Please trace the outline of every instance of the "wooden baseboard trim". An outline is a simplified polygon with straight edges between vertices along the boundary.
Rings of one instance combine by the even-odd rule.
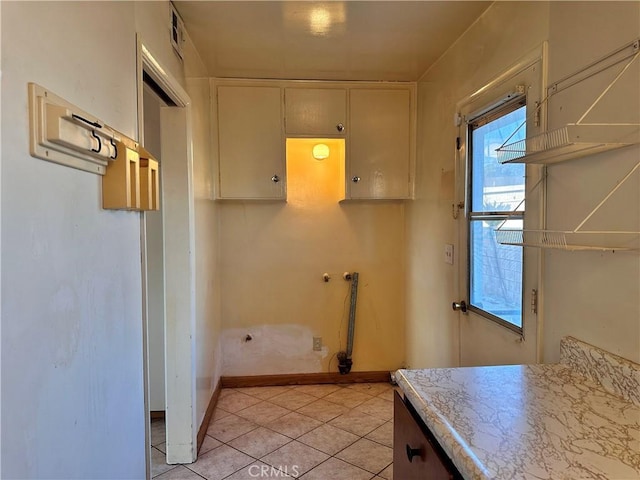
[[[151,420],[160,419],[165,419],[166,417],[166,413],[163,409],[162,411],[150,411],[150,418]]]
[[[202,422],[198,431],[197,438],[197,450],[199,454],[199,452],[205,439],[206,433],[210,422],[222,388],[222,382],[220,378],[214,390],[209,403]]]
[[[353,372],[343,375],[337,372],[325,373],[290,374],[272,375],[244,376],[225,376],[221,377],[221,383],[223,388],[234,388],[268,386],[304,385],[313,384],[337,384],[360,383],[377,383],[390,382],[391,378],[389,371],[370,371],[366,372]]]

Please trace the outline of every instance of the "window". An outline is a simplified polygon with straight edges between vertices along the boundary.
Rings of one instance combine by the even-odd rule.
[[[468,168],[469,174],[468,203],[470,211],[468,217],[468,263],[469,309],[518,332],[522,332],[523,322],[523,247],[501,245],[496,241],[495,230],[504,222],[507,227],[523,229],[525,202],[525,164],[499,164],[496,151],[510,136],[510,142],[524,139],[526,132],[526,99],[523,95],[506,104],[477,116],[468,123]]]

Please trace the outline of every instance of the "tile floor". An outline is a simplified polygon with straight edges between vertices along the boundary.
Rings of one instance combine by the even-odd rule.
[[[342,385],[316,385],[223,389],[196,462],[189,465],[166,465],[164,456],[165,436],[164,422],[156,420],[151,424],[152,462],[152,477],[156,480],[248,480],[278,478],[299,478],[303,480],[353,480],[392,479],[393,413],[393,385],[381,383]]]

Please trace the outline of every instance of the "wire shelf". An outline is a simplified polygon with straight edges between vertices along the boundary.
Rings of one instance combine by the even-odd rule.
[[[637,39],[610,55],[577,73],[581,75],[594,67],[598,67],[597,73],[630,57],[630,59],[576,122],[516,142],[508,143],[524,123],[519,126],[496,151],[499,163],[530,163],[547,164],[554,163],[640,143],[640,123],[583,123],[583,121],[616,83],[640,56],[640,39]],[[508,228],[506,219],[495,231],[497,242],[503,245],[510,245],[569,250],[624,251],[640,251],[640,231],[587,231],[582,228],[609,199],[640,167],[640,160],[609,192],[599,203],[574,229],[569,231],[551,230],[531,230]],[[606,62],[606,67],[600,68],[601,61]],[[620,60],[617,56],[621,51],[624,55]],[[549,94],[536,110],[549,98]],[[614,56],[616,61],[610,61]]]
[[[497,158],[500,163],[532,163],[545,164],[554,163],[640,143],[640,124],[569,124],[558,129],[553,130],[519,141],[504,145],[497,149]]]
[[[503,245],[508,245],[555,249],[571,251],[585,250],[600,251],[640,251],[640,233],[636,232],[584,232],[543,230],[497,229],[495,232],[497,242]],[[604,238],[611,243],[604,245],[598,243]]]
[[[529,163],[546,164],[555,163],[618,148],[634,144],[640,143],[640,123],[583,123],[585,119],[625,73],[640,56],[640,38],[632,42],[595,63],[574,74],[578,76],[603,62],[609,67],[616,64],[626,58],[630,58],[609,84],[575,123],[571,123],[557,129],[548,131],[516,142],[508,143],[511,139],[525,124],[524,122],[516,129],[496,151],[498,162],[503,163]],[[557,85],[535,109],[538,114],[541,107],[557,89]],[[620,52],[624,53],[625,57],[612,63],[608,61],[616,57]],[[593,74],[603,71],[604,67]]]

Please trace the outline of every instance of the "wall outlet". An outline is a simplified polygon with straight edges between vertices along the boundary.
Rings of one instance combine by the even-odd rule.
[[[313,350],[316,351],[321,351],[322,349],[322,337],[313,337]]]
[[[444,251],[444,259],[447,264],[449,264],[453,265],[454,262],[453,255],[454,246],[451,244],[445,244]]]

